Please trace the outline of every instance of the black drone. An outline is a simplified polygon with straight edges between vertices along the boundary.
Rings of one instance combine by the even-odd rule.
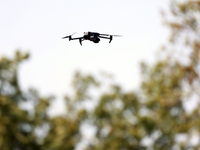
[[[82,41],[86,40],[93,41],[95,43],[99,43],[100,39],[100,38],[109,39],[109,42],[110,44],[113,38],[113,36],[122,36],[120,35],[116,35],[102,34],[95,32],[84,32],[84,36],[82,37],[72,38],[72,35],[76,34],[75,33],[71,35],[63,37],[63,39],[65,38],[69,38],[69,42],[71,40],[79,40],[80,44],[81,45],[82,45]]]

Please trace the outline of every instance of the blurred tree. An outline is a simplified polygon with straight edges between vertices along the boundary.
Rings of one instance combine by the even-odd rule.
[[[26,94],[22,93],[19,87],[17,75],[18,75],[18,67],[20,63],[24,60],[28,58],[28,54],[24,54],[17,51],[15,55],[14,59],[10,59],[2,57],[0,61],[0,150],[32,150],[39,149],[39,144],[37,135],[35,130],[39,130],[48,120],[46,113],[49,98],[44,99],[40,99],[36,91],[32,90]],[[22,108],[22,104],[28,103],[32,101],[33,105],[34,111],[29,111]]]
[[[146,148],[167,150],[172,149],[200,149],[200,113],[199,109],[200,95],[200,16],[200,1],[181,1],[173,0],[171,3],[171,14],[170,19],[165,18],[164,20],[166,25],[171,29],[170,43],[166,46],[160,54],[159,58],[162,58],[156,64],[151,67],[143,63],[141,64],[142,76],[141,93],[125,93],[121,91],[119,87],[108,94],[104,94],[100,97],[100,101],[93,113],[95,127],[97,125],[96,141],[89,146],[88,149],[96,149],[100,150],[107,149],[148,149]],[[190,103],[195,101],[195,107],[191,108]],[[117,107],[119,103],[121,107]]]
[[[118,85],[112,85],[108,91],[93,99],[98,102],[92,111],[87,110],[82,104],[90,99],[90,92],[89,88],[97,83],[91,76],[82,76],[79,74],[75,76],[75,93],[74,98],[67,98],[66,104],[69,111],[67,115],[79,120],[79,124],[86,122],[96,127],[95,135],[89,140],[86,149],[94,149],[98,150],[111,149],[119,149],[123,150],[130,149],[160,149],[164,150],[175,149],[200,149],[200,113],[199,109],[200,95],[200,36],[200,1],[179,1],[171,1],[171,12],[170,19],[165,18],[165,23],[171,30],[171,34],[170,41],[160,54],[159,58],[163,58],[151,67],[143,63],[141,65],[142,75],[143,83],[142,81],[140,92],[124,92]],[[195,101],[195,106],[191,108],[190,103]]]
[[[88,150],[103,150],[107,149],[114,150],[134,150],[153,149],[157,150],[182,149],[200,149],[200,122],[199,118],[200,113],[199,109],[200,95],[200,40],[200,1],[179,1],[175,0],[171,2],[171,12],[170,19],[164,18],[165,23],[171,30],[171,36],[168,44],[164,47],[159,56],[160,60],[151,67],[144,63],[141,63],[142,79],[141,89],[137,92],[124,92],[120,86],[114,84],[110,86],[109,90],[98,95],[94,96],[95,86],[99,92],[105,89],[95,78],[89,75],[83,75],[78,72],[75,75],[73,83],[74,91],[74,95],[65,97],[67,112],[65,116],[53,118],[51,123],[49,135],[44,140],[44,146],[46,145],[47,149],[69,149],[76,148],[78,142],[85,141],[84,148]],[[81,127],[85,124],[89,125],[86,133],[81,131]],[[94,104],[92,109],[87,107],[87,102]],[[195,107],[190,108],[190,102],[195,101]],[[91,126],[95,127],[95,132],[89,129]],[[89,140],[84,134],[91,134]]]

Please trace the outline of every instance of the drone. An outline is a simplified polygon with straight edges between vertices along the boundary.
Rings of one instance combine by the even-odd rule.
[[[82,46],[82,41],[87,40],[91,41],[95,43],[99,43],[100,39],[100,38],[109,39],[109,42],[110,44],[113,39],[113,35],[114,36],[118,37],[122,35],[116,35],[102,34],[95,32],[84,32],[84,33],[83,37],[72,38],[72,35],[76,34],[74,33],[68,36],[63,37],[62,39],[69,38],[69,41],[74,40],[79,40],[80,45]]]

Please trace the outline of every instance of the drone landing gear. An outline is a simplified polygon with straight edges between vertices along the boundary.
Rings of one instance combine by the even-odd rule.
[[[79,42],[82,47],[82,39],[80,37]]]
[[[111,43],[111,42],[113,38],[113,36],[111,34],[109,43]]]

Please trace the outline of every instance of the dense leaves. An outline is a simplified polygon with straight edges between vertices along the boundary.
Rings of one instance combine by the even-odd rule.
[[[13,149],[37,149],[38,147],[36,135],[34,133],[35,128],[34,123],[35,123],[34,118],[29,117],[28,111],[21,109],[19,105],[20,102],[25,100],[24,96],[21,92],[18,84],[17,75],[17,71],[19,63],[28,57],[28,55],[17,52],[14,59],[1,58],[0,63],[0,82],[1,86],[0,93],[0,149],[8,150]]]

